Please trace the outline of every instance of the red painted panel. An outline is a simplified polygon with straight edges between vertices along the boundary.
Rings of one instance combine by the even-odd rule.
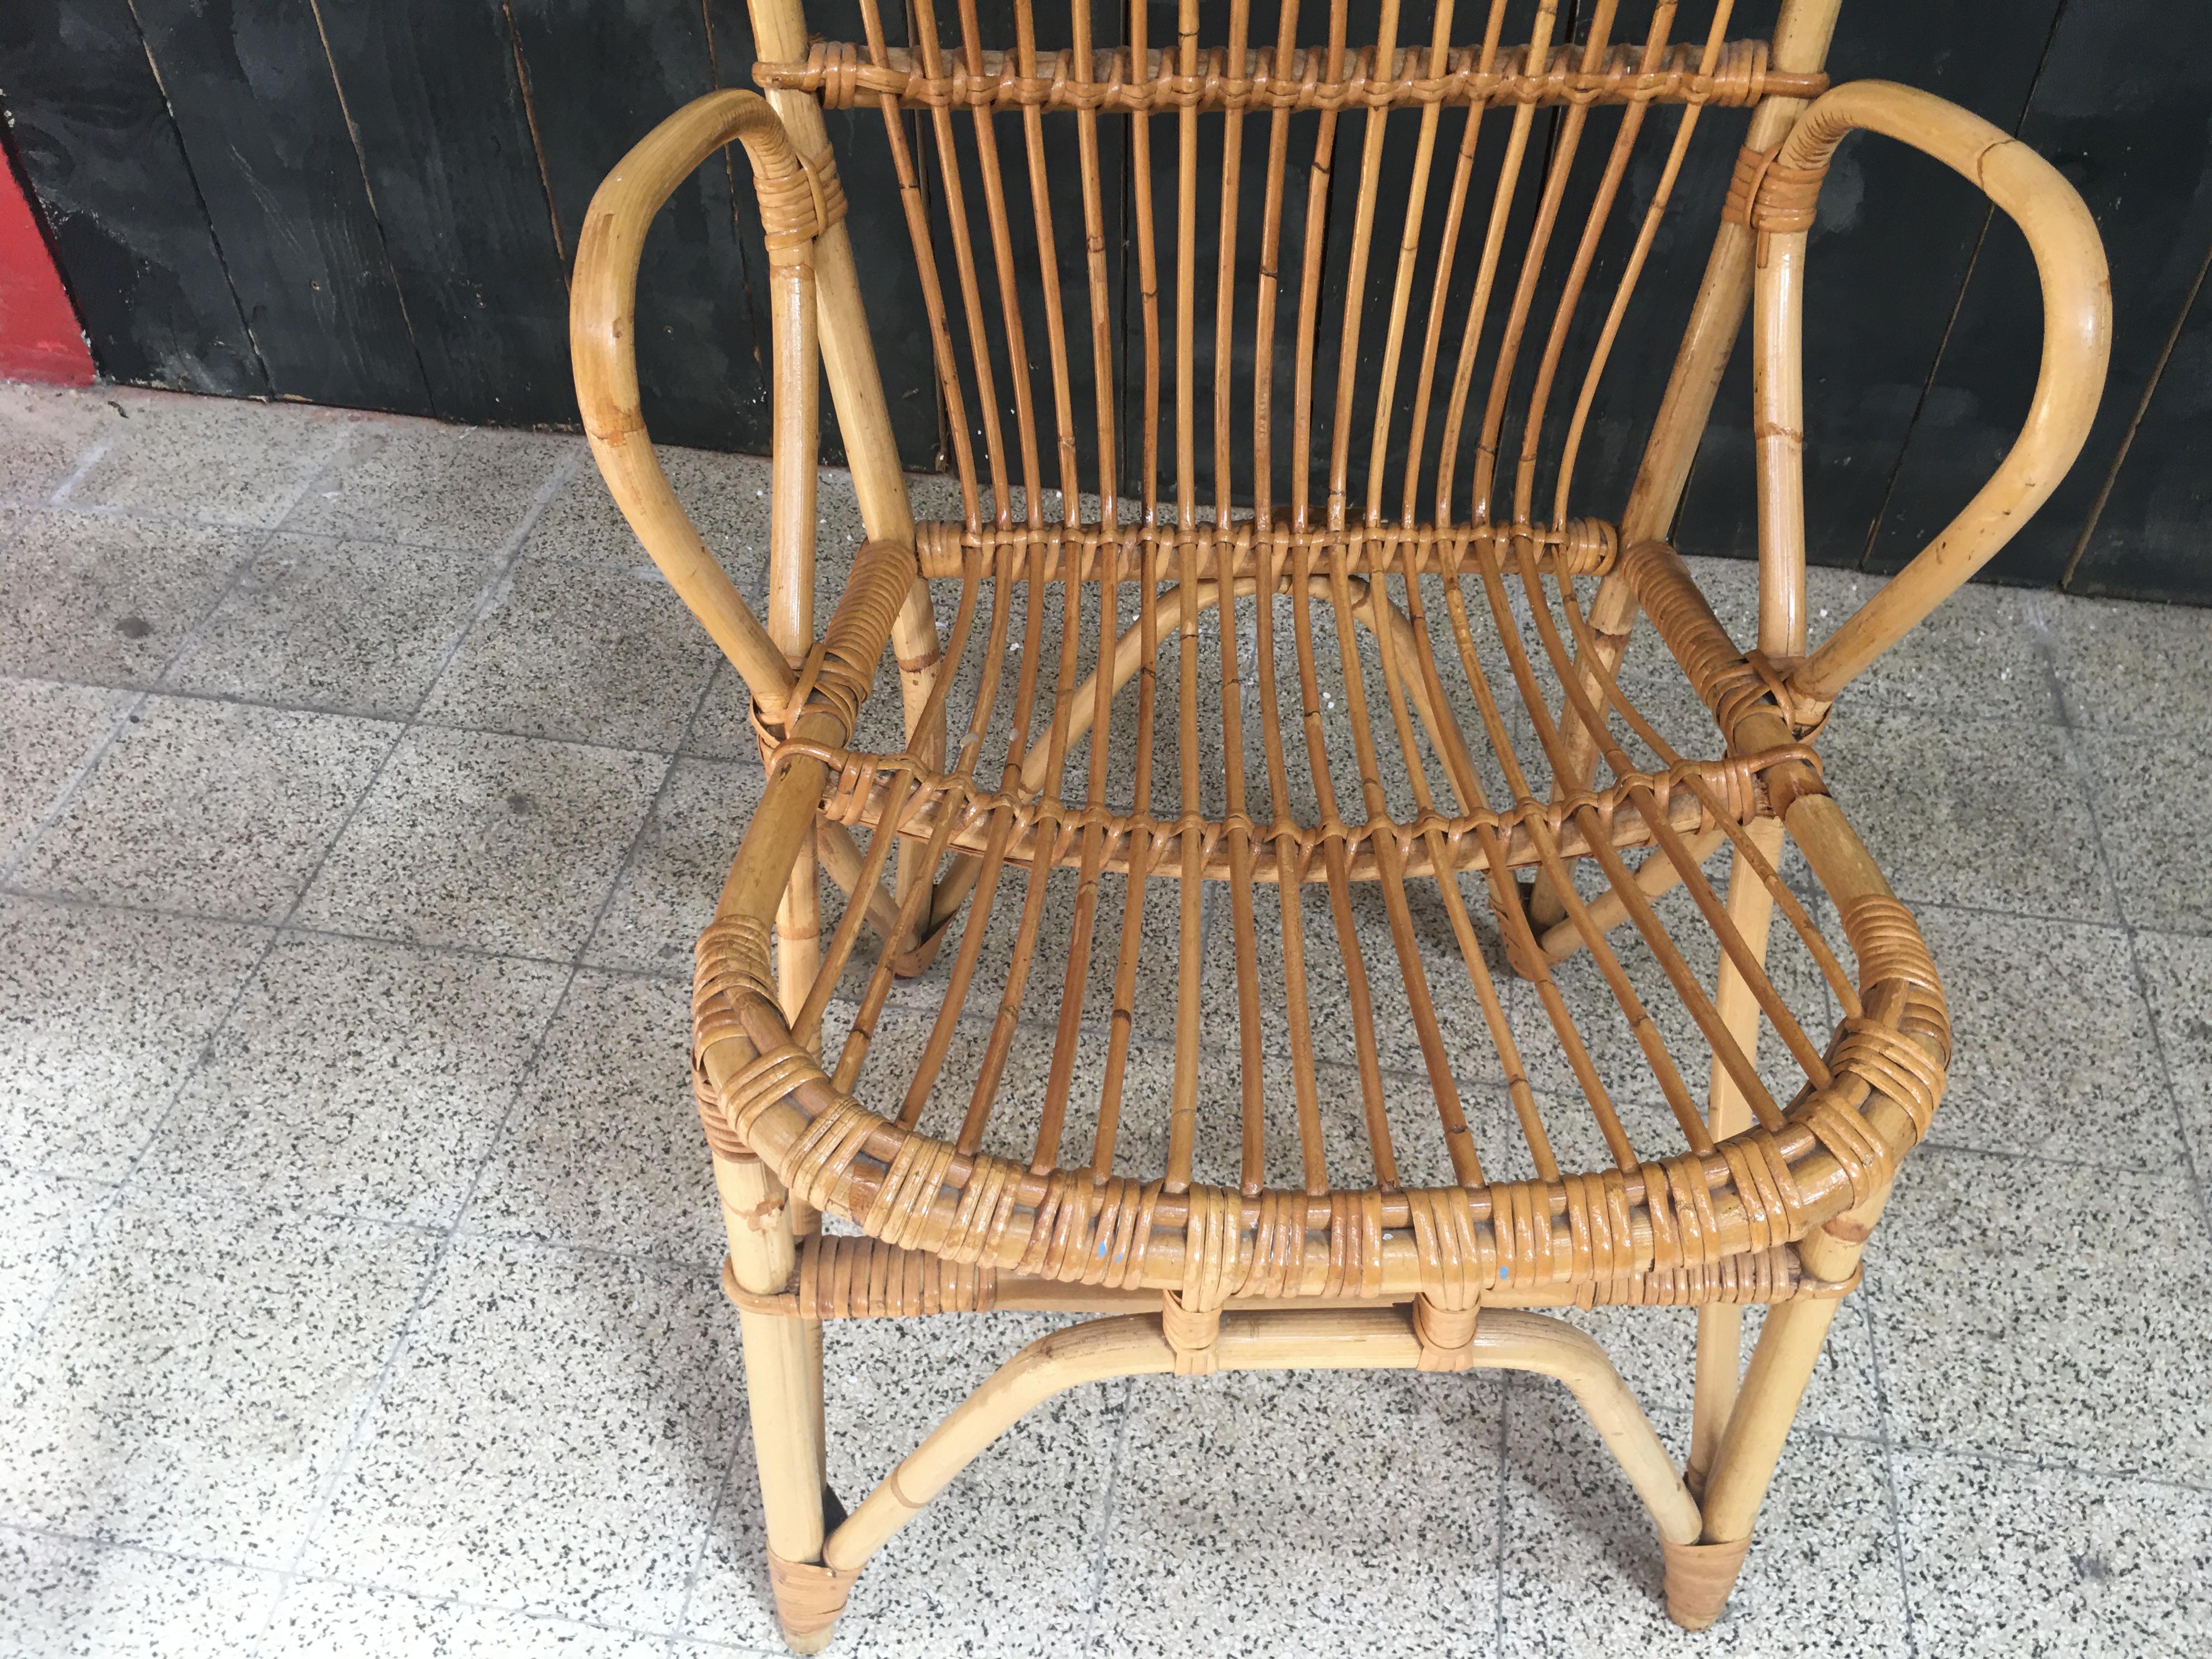
[[[94,377],[94,367],[77,319],[14,167],[3,153],[0,153],[0,378],[71,385],[88,385]]]

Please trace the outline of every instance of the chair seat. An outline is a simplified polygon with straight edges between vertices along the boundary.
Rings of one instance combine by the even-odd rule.
[[[1230,534],[926,527],[918,539],[945,642],[935,696],[951,733],[942,755],[917,754],[894,697],[870,695],[848,745],[787,744],[827,767],[821,815],[867,848],[884,880],[872,944],[859,905],[842,917],[810,995],[753,1000],[751,1080],[702,1094],[711,1132],[746,1139],[746,1113],[793,1097],[807,1144],[787,1159],[793,1182],[878,1243],[836,1244],[804,1283],[841,1316],[990,1299],[995,1274],[1138,1286],[1152,1229],[1214,1227],[1224,1298],[1442,1293],[1474,1274],[1489,1302],[1769,1300],[1796,1293],[1794,1238],[1820,1203],[1806,1181],[1851,1183],[1876,1156],[1832,1109],[1883,1046],[1881,1086],[1933,1107],[1941,1065],[1875,1032],[1830,939],[1776,867],[1782,840],[1771,777],[1820,788],[1813,751],[1795,740],[1730,753],[1706,702],[1739,720],[1763,683],[1709,616],[1668,611],[1705,684],[1657,650],[1604,672],[1589,605],[1618,556],[1609,526],[1547,543],[1506,532],[1269,538],[1246,523]],[[1838,916],[1851,946],[1881,941],[1876,969],[1920,989],[1919,1027],[1942,1027],[1941,994],[1901,905]],[[702,942],[702,1042],[739,981],[763,987],[768,938],[716,926]],[[1725,847],[1788,918],[1761,965],[1729,925]],[[1603,762],[1587,787],[1555,791],[1578,744]],[[902,878],[876,838],[889,821],[906,849]],[[1344,1235],[1324,1259],[1307,1234]]]
[[[1590,854],[1584,807],[1594,807],[1613,848],[1650,846],[1641,796],[1651,790],[1681,834],[1711,831],[1717,811],[1741,823],[1763,810],[1757,779],[1768,758],[1726,756],[1702,709],[1676,737],[1688,754],[1644,752],[1650,769],[1559,802],[1547,790],[1554,750],[1523,706],[1522,682],[1480,587],[1481,557],[1424,527],[1394,542],[1379,534],[1255,536],[1249,519],[1218,545],[1206,523],[1192,534],[1040,531],[968,533],[951,523],[921,526],[921,569],[970,617],[967,657],[946,702],[951,730],[975,732],[974,747],[949,767],[913,755],[885,698],[851,746],[821,753],[836,774],[823,805],[834,820],[872,830],[897,798],[901,835],[926,842],[948,813],[953,853],[982,854],[1001,817],[1006,864],[1046,863],[1125,873],[1138,859],[1164,879],[1182,878],[1189,835],[1202,879],[1324,880],[1333,859],[1355,883],[1380,879],[1376,838],[1389,838],[1401,876],[1486,868],[1493,834],[1507,868],[1536,867],[1543,858],[1529,821],[1540,818],[1565,859]],[[1568,546],[1534,543],[1539,572],[1595,578],[1615,556],[1612,526],[1576,520]],[[1179,693],[1187,638],[1200,740],[1182,772],[1184,730],[1173,707],[1152,714],[1149,777],[1136,764],[1144,714],[1136,680],[1148,667],[1156,705]],[[1099,726],[1100,574],[1109,556],[1122,565],[1104,726]],[[1226,566],[1238,601],[1233,699],[1224,679],[1218,584]],[[1376,568],[1420,573],[1428,601],[1375,603]],[[1000,556],[1012,603],[1003,660],[991,662],[988,623]],[[1534,684],[1556,699],[1558,678],[1540,638],[1518,641]],[[1317,701],[1308,732],[1298,648],[1303,619]],[[1148,562],[1157,575],[1149,653],[1137,580]],[[1516,598],[1521,556],[1510,540],[1497,548],[1498,574]],[[1444,568],[1455,561],[1469,589],[1456,606],[1440,598]],[[1184,632],[1182,546],[1189,546],[1197,605]],[[1077,638],[1063,649],[1070,577],[1080,586]],[[1026,691],[1018,668],[1024,649],[1045,658]],[[1264,609],[1254,599],[1264,573],[1277,600]],[[1034,638],[1024,635],[1030,593],[1039,593]],[[1359,644],[1347,655],[1339,629],[1348,621]],[[1276,693],[1272,710],[1257,702],[1264,678]],[[1018,744],[1013,731],[1017,707],[1028,710]],[[1681,698],[1661,717],[1680,722]]]

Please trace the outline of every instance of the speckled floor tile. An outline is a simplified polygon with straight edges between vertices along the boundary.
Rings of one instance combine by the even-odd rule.
[[[280,915],[327,848],[307,923],[425,945],[289,935],[251,986],[267,929],[0,896],[0,1650],[204,1653],[246,1650],[323,1497],[337,1504],[262,1644],[266,1652],[775,1654],[734,1322],[714,1282],[720,1231],[684,1071],[689,955],[760,784],[743,688],[668,594],[575,440],[122,392],[0,394],[0,671],[197,695],[150,700],[36,848],[20,842],[136,693],[0,678],[0,854],[17,834],[21,884],[260,919]],[[1103,1384],[1059,1397],[1015,1427],[863,1574],[837,1651],[934,1655],[1153,1650],[1872,1653],[1902,1650],[1907,1586],[1921,1653],[2195,1654],[2203,1630],[2212,1440],[2196,1431],[2212,1289],[2204,1211],[2176,1152],[2212,1164],[2212,903],[2190,806],[2212,752],[2164,736],[2202,726],[2206,614],[1970,586],[1851,688],[1823,745],[1837,794],[1924,925],[1951,993],[1959,1050],[1935,1144],[1914,1156],[1819,1369],[1729,1619],[1696,1638],[1665,1624],[1650,1522],[1564,1394],[1543,1382],[1348,1374]],[[850,1503],[1048,1318],[999,1316],[830,1330],[830,1474]],[[1126,1173],[1161,1168],[1175,1073],[1174,884],[1153,886],[1115,1164]],[[1355,896],[1376,998],[1384,1104],[1408,1180],[1443,1179],[1434,1109],[1374,885]],[[1483,1026],[1438,906],[1413,917],[1488,1175],[1527,1174]],[[1240,1100],[1230,914],[1218,890],[1207,902],[1195,1175],[1237,1177]],[[767,463],[662,450],[676,488],[743,594],[766,586]],[[986,1145],[1027,1159],[1044,1106],[1070,908],[1056,892]],[[1687,1432],[1692,1319],[1676,1312],[1571,1314],[1601,1337],[1678,1456]],[[1332,1177],[1370,1175],[1349,1028],[1324,996],[1313,1042]],[[1270,1184],[1300,1179],[1271,895],[1260,895]],[[893,1110],[941,1001],[951,952],[884,1009],[860,1092]],[[1088,1152],[1121,904],[1109,878],[1060,1156]],[[925,1119],[943,1129],[964,1110],[1006,962],[994,943]],[[1622,679],[1672,738],[1711,749],[1710,720],[1641,627]],[[847,474],[821,474],[817,616],[827,617],[861,534]],[[1537,1073],[1563,1164],[1605,1158],[1568,1078]],[[1735,638],[1756,629],[1753,566],[1692,561]],[[1851,572],[1809,575],[1815,640],[1881,585]],[[445,1224],[473,1171],[477,1194],[433,1283],[434,1234],[331,1210]],[[1673,1144],[1664,1103],[1630,1089],[1620,1103],[1638,1144]],[[433,698],[425,729],[211,702],[220,696],[389,717]],[[466,637],[497,552],[528,527],[512,583]],[[1325,891],[1308,893],[1309,950],[1340,981]],[[1702,1098],[1703,1043],[1680,1018],[1666,1028]],[[885,677],[864,741],[903,741]],[[428,1297],[376,1404],[371,1390],[418,1295]],[[958,517],[945,480],[916,480],[918,513]],[[1649,1073],[1632,1042],[1601,1061],[1631,1083]],[[527,1073],[520,1065],[565,982],[568,1000]],[[1817,1042],[1834,1011],[1811,985],[1802,1011]]]
[[[1691,1310],[1600,1308],[1559,1310],[1555,1316],[1591,1333],[1662,1432],[1686,1452],[1694,1384],[1695,1313]],[[1840,1308],[1814,1370],[1795,1424],[1796,1430],[1875,1438],[1881,1428],[1870,1338],[1863,1298],[1852,1297]],[[1747,1365],[1766,1314],[1765,1308],[1745,1308],[1740,1352]]]
[[[1661,1551],[1650,1516],[1566,1391],[1544,1380],[1516,1379],[1508,1400],[1498,1651],[1506,1656],[1617,1653],[1693,1656],[1722,1651],[1763,1656],[1909,1654],[1902,1578],[1880,1445],[1817,1435],[1795,1435],[1785,1448],[1742,1574],[1721,1622],[1703,1634],[1683,1632],[1665,1617]]]
[[[260,928],[0,896],[0,1166],[93,1180],[120,1180],[145,1145],[154,1125],[269,942]]]
[[[720,653],[651,563],[635,553],[615,556],[578,554],[541,544],[529,548],[500,584],[423,706],[425,720],[485,726],[535,736],[665,750],[676,748]]]
[[[2201,740],[2168,741],[2085,732],[2080,739],[2095,782],[2095,809],[2122,915],[2137,927],[2212,934],[2212,864],[2196,854],[2203,830],[2201,805],[2212,787],[2212,744]]]
[[[164,681],[179,690],[373,715],[403,717],[413,711],[471,617],[492,568],[489,555],[411,548],[386,542],[277,535],[270,539]]]
[[[415,544],[486,549],[498,547],[518,529],[556,465],[580,454],[580,439],[442,426],[426,421],[362,420],[356,422],[347,445],[318,474],[286,523],[289,530],[379,538]]]
[[[94,443],[121,418],[116,407],[98,392],[0,381],[0,501],[42,501],[66,479]]]
[[[0,1521],[222,1559],[248,1565],[284,1566],[297,1547],[433,1260],[436,1242],[416,1231],[282,1212],[214,1196],[167,1191],[130,1195],[109,1215],[0,1400]]]
[[[770,464],[766,457],[723,454],[656,445],[655,453],[682,506],[738,591],[750,603],[765,592],[770,518]],[[591,556],[659,576],[611,495],[597,469],[586,459],[556,495],[531,532],[527,547]],[[837,544],[834,532],[825,545],[817,530],[817,576]],[[822,494],[825,505],[838,493],[834,481],[848,476],[824,471]],[[817,581],[823,605],[833,604],[843,584]],[[845,482],[842,492],[850,501],[850,484]]]
[[[2137,936],[2136,946],[2146,991],[2154,1019],[2165,1070],[2171,1079],[2179,1117],[2200,1174],[2212,1167],[2212,939],[2146,933]]]
[[[1425,878],[1406,884],[1407,907],[1421,974],[1452,1072],[1461,1079],[1501,1079],[1504,1070],[1473,979],[1452,927],[1448,908],[1435,883]],[[1353,939],[1368,980],[1376,1061],[1386,1068],[1425,1076],[1425,1060],[1382,888],[1376,882],[1352,884],[1347,895]],[[1354,1028],[1343,1018],[1348,969],[1327,884],[1316,883],[1300,888],[1313,1055],[1340,1064],[1356,1064],[1359,1056]],[[1287,1010],[1280,889],[1268,884],[1254,896],[1254,933],[1263,1048],[1270,1060],[1287,1066],[1293,1037]],[[1218,897],[1200,987],[1207,1046],[1235,1052],[1238,1045],[1238,981],[1233,915],[1223,889],[1207,889]],[[1477,880],[1468,879],[1461,888],[1497,993],[1509,1009],[1517,985],[1498,948],[1496,921]],[[1154,884],[1147,907],[1164,900],[1170,921],[1180,883]],[[1171,928],[1161,943],[1167,955],[1147,959],[1174,961],[1175,935]]]
[[[1977,1659],[2060,1653],[2105,1659],[2181,1659],[2212,1650],[2212,1602],[2204,1593],[2212,1574],[2212,1496],[2204,1492],[1966,1457],[1905,1452],[1897,1458],[1900,1523],[1910,1573],[1914,1620],[1922,1652]]]
[[[2039,643],[2054,615],[2072,609],[2072,603],[2040,591],[1969,582],[1853,681],[1840,701],[1838,723],[1875,708],[1911,709],[1934,715],[2048,721],[2057,718],[2058,702]],[[1816,647],[1887,584],[1886,577],[1851,570],[1815,567],[1807,572],[1808,641]]]
[[[1930,1133],[1938,1142],[1983,1150],[2161,1170],[2172,1168],[2179,1150],[2171,1104],[2160,1068],[2143,1063],[2153,1045],[2149,1016],[2138,989],[2127,937],[2120,931],[1925,906],[1917,915],[1946,989],[1954,1035],[1943,1104]]]
[[[102,456],[77,477],[64,495],[70,505],[116,507],[155,516],[230,526],[271,526],[289,510],[322,465],[347,441],[360,416],[245,400],[119,390],[111,392],[124,416],[104,432]]]
[[[156,1188],[213,1188],[424,1226],[449,1224],[513,1099],[526,1062],[550,1013],[567,971],[551,963],[433,951],[410,946],[293,934],[279,940],[179,1096],[147,1164],[146,1179]]]
[[[1077,1388],[1040,1406],[1002,1436],[873,1559],[860,1577],[840,1626],[838,1651],[882,1657],[958,1654],[1055,1656],[1079,1651],[1090,1614],[1100,1522],[1108,1498],[1123,1385],[1110,1382]],[[825,1404],[830,1483],[850,1508],[1003,1360],[1064,1320],[995,1314],[957,1322],[854,1322],[830,1326],[825,1334]],[[770,1607],[750,1438],[742,1437],[690,1602],[690,1634],[774,1651],[781,1649]]]
[[[456,1243],[306,1558],[307,1571],[380,1583],[415,1593],[662,1632],[673,1629],[699,1532],[744,1415],[734,1324],[713,1275],[494,1240]]]
[[[1924,1146],[1907,1160],[1868,1258],[1867,1288],[1893,1435],[1901,1446],[1982,1450],[2203,1483],[2212,1478],[2212,1423],[2174,1404],[2202,1394],[2201,1356],[2212,1343],[2212,1252],[2199,1197],[2177,1171],[2138,1175],[2103,1168],[2002,1159]]]
[[[281,1578],[270,1572],[141,1550],[0,1528],[0,1643],[9,1656],[99,1655],[105,1659],[191,1659],[249,1650],[279,1592]]]
[[[113,1195],[113,1188],[36,1170],[0,1170],[0,1378],[8,1375],[80,1251],[90,1239],[99,1213]]]
[[[552,1241],[709,1265],[718,1263],[725,1247],[709,1161],[690,1089],[689,992],[683,981],[579,972],[522,1091],[513,1121],[463,1221],[467,1231],[520,1233]]]
[[[2048,605],[2051,646],[2069,717],[2081,726],[2159,736],[2201,733],[2212,720],[2212,616],[2202,608],[2073,599]]]
[[[263,921],[278,921],[285,915],[400,732],[393,723],[201,700],[153,696],[129,720],[68,809],[39,840],[17,880],[39,890]]]
[[[668,763],[659,755],[418,726],[407,735],[304,898],[297,918],[304,926],[528,954],[568,957],[581,945]]]
[[[1173,1045],[1148,1040],[1131,1043],[1121,1073],[1120,1103],[1110,1160],[1115,1172],[1149,1180],[1165,1167],[1176,1067]],[[1009,1043],[981,1145],[985,1150],[1027,1162],[1034,1155],[1054,1060],[1056,1032],[1033,1025],[1019,1028]],[[1193,1179],[1234,1185],[1241,1176],[1241,1070],[1217,1055],[1204,1055],[1195,1073]],[[896,1116],[938,1019],[935,1006],[896,1004],[886,1009],[876,1028],[855,1092],[872,1110]],[[1394,1141],[1401,1179],[1418,1184],[1447,1182],[1452,1178],[1427,1078],[1386,1072],[1381,1074],[1381,1104]],[[1322,1147],[1328,1175],[1340,1184],[1364,1185],[1375,1179],[1365,1121],[1365,1094],[1355,1069],[1322,1061],[1315,1067]],[[921,1119],[925,1132],[956,1135],[988,1049],[994,1021],[988,1013],[956,1024]],[[1092,1154],[1109,1046],[1106,1030],[1091,1026],[1081,1031],[1070,1063],[1066,1112],[1057,1155],[1064,1167],[1081,1167]],[[1284,1071],[1269,1068],[1261,1169],[1266,1184],[1296,1187],[1303,1179],[1301,1140],[1291,1083]],[[823,1019],[827,1054],[836,1055],[850,1024],[853,1005],[834,1000]],[[1483,1085],[1466,1084],[1462,1094],[1479,1136],[1486,1126]]]
[[[387,1659],[501,1659],[512,1655],[552,1655],[566,1659],[644,1659],[667,1654],[666,1639],[519,1613],[483,1607],[356,1584],[309,1581],[295,1583],[287,1590],[258,1650],[263,1659],[317,1659],[333,1654],[374,1654]]]
[[[27,847],[39,822],[128,704],[129,694],[46,681],[0,678],[0,871],[10,866]]]
[[[2066,732],[2056,727],[1959,719],[1947,720],[1870,708],[1836,724],[1821,741],[1826,779],[1836,799],[1900,898],[2089,921],[2115,920],[2111,888],[2098,859],[2086,783],[2071,762]]]
[[[220,598],[234,573],[264,540],[261,533],[155,523],[64,511],[25,513],[0,532],[0,667],[16,672],[112,684],[149,685]]]
[[[595,964],[689,975],[696,939],[712,915],[717,896],[763,787],[763,769],[753,757],[726,762],[684,757],[675,763],[611,902],[586,949],[585,960]]]
[[[1210,1379],[1142,1378],[1136,1382],[1104,1553],[1097,1652],[1123,1656],[1188,1647],[1220,1654],[1354,1655],[1486,1645],[1495,1631],[1499,1387],[1493,1378],[1396,1372],[1236,1373]]]
[[[725,661],[719,666],[693,719],[684,744],[685,755],[746,762],[759,766],[760,747],[750,722],[750,698],[743,678]]]
[[[1146,884],[1137,937],[1137,970],[1129,997],[1135,1036],[1160,1044],[1176,1041],[1180,996],[1179,957],[1183,896],[1180,881],[1156,880]],[[1022,1018],[1048,1030],[1057,1024],[1066,994],[1080,872],[1060,869],[1048,872],[1038,915],[1036,942],[1022,988]],[[1030,898],[1031,881],[1028,871],[1009,866],[1000,877],[963,1012],[974,1017],[994,1018],[1010,982],[1020,923]],[[1127,915],[1127,878],[1106,872],[1099,877],[1090,951],[1084,969],[1083,1019],[1101,1028],[1112,1020]],[[902,1001],[933,1009],[946,996],[968,928],[977,926],[976,900],[971,899],[934,963],[924,972],[896,986]],[[1200,891],[1199,921],[1205,961],[1223,950],[1228,927],[1225,904],[1218,927],[1209,915],[1206,893]],[[1224,1023],[1235,1020],[1233,988],[1224,999],[1209,994],[1201,983],[1200,1006],[1218,1011]],[[1234,1045],[1233,1024],[1206,1023],[1215,1039]]]

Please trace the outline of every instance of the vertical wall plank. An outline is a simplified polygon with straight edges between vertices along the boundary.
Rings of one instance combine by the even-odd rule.
[[[2212,519],[2212,283],[2198,289],[2100,514],[2069,592],[2212,605],[2212,559],[2207,559],[2205,526]]]
[[[659,441],[724,449],[763,450],[771,428],[764,367],[768,321],[752,302],[759,271],[750,272],[739,242],[732,172],[745,169],[741,155],[711,160],[672,196],[647,240],[640,277],[637,348],[647,421]],[[702,8],[660,0],[509,0],[529,101],[565,263],[571,264],[591,195],[629,148],[677,108],[715,89],[715,56]]]
[[[134,4],[236,291],[276,394],[325,404],[428,413],[428,388],[311,10],[292,0],[136,0]]]
[[[27,179],[36,192],[102,372],[118,380],[234,395],[264,394],[267,381],[158,83],[125,0],[9,0],[0,7],[0,92],[12,120],[12,137]]]
[[[1843,143],[1826,182],[1809,246],[1805,356],[1807,530],[1809,556],[1819,564],[1859,565],[1923,398],[1988,213],[1983,195],[1941,164],[1877,136],[1856,135]],[[1954,3],[1902,9],[1844,5],[1829,58],[1832,79],[1888,78],[1919,87],[1956,102],[2010,131],[2019,124],[2042,58],[2058,0],[1954,0]],[[1685,551],[1753,558],[1757,548],[1747,327],[1703,443],[1680,514],[1678,539]]]
[[[1996,580],[2048,585],[2063,571],[2212,243],[2212,11],[2163,0],[2075,0],[2061,21],[2019,136],[2059,167],[2082,193],[2097,220],[2112,271],[2115,304],[2114,350],[2103,403],[2081,460],[2055,495],[1989,568]],[[2040,294],[2023,238],[2000,216],[1983,248],[1869,554],[1869,568],[1896,569],[1961,507],[2010,446],[2033,389]],[[2163,405],[2172,410],[2190,395],[2179,388]],[[2212,468],[2212,453],[2197,452],[2198,468]]]
[[[500,0],[315,0],[338,85],[358,138],[365,171],[437,415],[451,419],[511,424],[572,423],[578,420],[566,349],[567,289]]]

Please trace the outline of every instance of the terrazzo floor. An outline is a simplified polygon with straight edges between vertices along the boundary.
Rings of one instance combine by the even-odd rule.
[[[0,1652],[33,1654],[696,1655],[772,1651],[733,1319],[717,1292],[718,1224],[684,1073],[690,947],[757,784],[739,689],[627,537],[578,441],[155,393],[0,389]],[[1658,1549],[1627,1488],[1554,1387],[1534,1378],[1316,1374],[1103,1384],[1066,1395],[1017,1427],[864,1575],[835,1649],[843,1654],[2159,1655],[2212,1652],[2212,1245],[2202,1171],[2212,1166],[2212,614],[1973,587],[1850,694],[1824,746],[1837,789],[1927,931],[1951,988],[1960,1054],[1933,1143],[1911,1158],[1790,1445],[1729,1619],[1693,1638],[1661,1616]],[[999,1314],[973,1320],[831,1328],[832,1481],[852,1498],[1043,1320]],[[765,464],[679,453],[671,471],[742,586],[761,586]],[[1592,1317],[1678,1455],[1686,1434],[1687,1316]],[[853,544],[849,501],[825,474],[824,556]],[[1813,601],[1841,615],[1866,579],[1816,571]],[[1741,601],[1747,570],[1699,568]]]

